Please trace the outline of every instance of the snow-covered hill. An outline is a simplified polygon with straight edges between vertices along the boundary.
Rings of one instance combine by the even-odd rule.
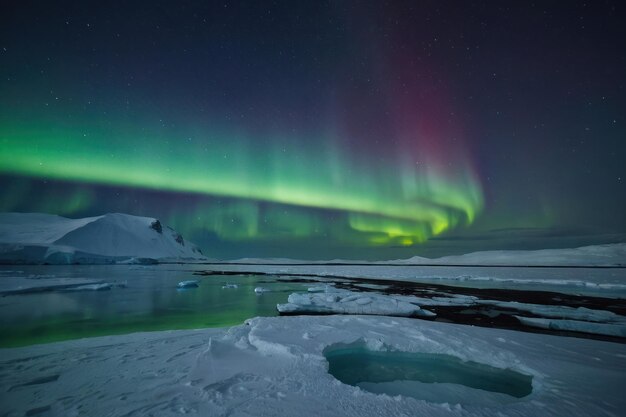
[[[420,257],[415,257],[400,261],[394,261],[394,263],[417,264],[458,265],[492,265],[515,266],[617,266],[626,265],[626,243],[595,245],[576,248],[532,250],[506,250],[474,252],[462,255],[431,259]]]
[[[44,263],[57,264],[80,263],[150,262],[150,260],[204,260],[202,253],[193,243],[185,241],[182,236],[172,229],[161,224],[157,219],[118,213],[80,219],[70,219],[54,215],[37,213],[0,213],[0,263]]]

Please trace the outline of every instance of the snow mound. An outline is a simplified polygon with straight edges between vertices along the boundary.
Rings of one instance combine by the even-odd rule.
[[[182,236],[174,230],[161,224],[157,219],[118,213],[80,219],[70,219],[54,215],[35,213],[0,213],[0,263],[38,263],[61,264],[81,263],[94,264],[141,261],[146,264],[148,260],[202,260],[206,259],[195,245],[184,240]]]

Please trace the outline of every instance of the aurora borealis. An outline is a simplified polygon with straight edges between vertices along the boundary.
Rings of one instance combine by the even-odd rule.
[[[574,229],[583,244],[601,235],[614,240],[626,232],[624,176],[624,74],[626,70],[619,5],[612,3],[504,7],[494,2],[441,8],[436,2],[384,4],[351,2],[287,2],[269,5],[251,2],[195,2],[191,1],[96,5],[69,2],[53,5],[26,2],[12,5],[2,14],[0,62],[0,211],[44,211],[73,217],[116,211],[161,218],[214,257],[262,256],[383,258],[412,256],[446,242],[467,242],[450,248],[451,252],[486,248],[474,245],[495,230],[543,230],[548,235]],[[492,29],[511,27],[501,38],[492,37]]]

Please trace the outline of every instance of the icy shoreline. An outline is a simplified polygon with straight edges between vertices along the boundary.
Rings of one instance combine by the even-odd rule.
[[[0,349],[3,373],[0,383],[2,414],[17,415],[39,411],[59,415],[119,416],[124,415],[242,415],[369,416],[392,415],[454,416],[531,415],[580,416],[615,416],[626,407],[626,400],[621,392],[626,380],[626,356],[620,344],[386,317],[344,316],[256,318],[233,328],[145,333],[78,340],[16,349]],[[443,354],[500,368],[509,368],[533,376],[533,392],[529,396],[503,404],[488,391],[472,390],[472,404],[436,403],[408,398],[374,394],[339,382],[327,373],[327,363],[322,353],[325,348],[336,343],[350,343],[361,340],[371,349],[393,349],[401,351]]]
[[[205,274],[255,274],[278,275],[297,277],[345,279],[370,279],[383,281],[387,280],[483,289],[507,289],[533,291],[549,291],[575,295],[599,296],[609,298],[626,298],[626,269],[621,268],[611,269],[544,268],[490,267],[480,267],[472,268],[451,266],[389,265],[305,265],[292,265],[212,264],[204,266],[209,270]],[[203,275],[202,270],[198,274]]]

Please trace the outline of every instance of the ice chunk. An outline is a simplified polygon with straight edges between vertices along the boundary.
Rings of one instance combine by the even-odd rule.
[[[355,303],[359,305],[363,305],[370,304],[372,301],[372,299],[368,297],[363,297],[355,300]]]
[[[270,289],[263,287],[256,287],[254,290],[255,293],[259,294],[268,292],[272,291]]]
[[[88,284],[74,287],[65,289],[64,291],[99,291],[110,290],[113,286],[113,284],[109,283],[99,283],[95,284]]]
[[[325,286],[319,286],[309,287],[307,291],[312,293],[325,292],[327,291],[329,286],[327,285],[323,285]]]
[[[177,288],[197,288],[199,285],[199,281],[197,280],[184,280],[186,281],[182,281],[177,284]]]
[[[237,289],[238,287],[238,285],[233,283],[227,283],[222,286],[222,289]]]

